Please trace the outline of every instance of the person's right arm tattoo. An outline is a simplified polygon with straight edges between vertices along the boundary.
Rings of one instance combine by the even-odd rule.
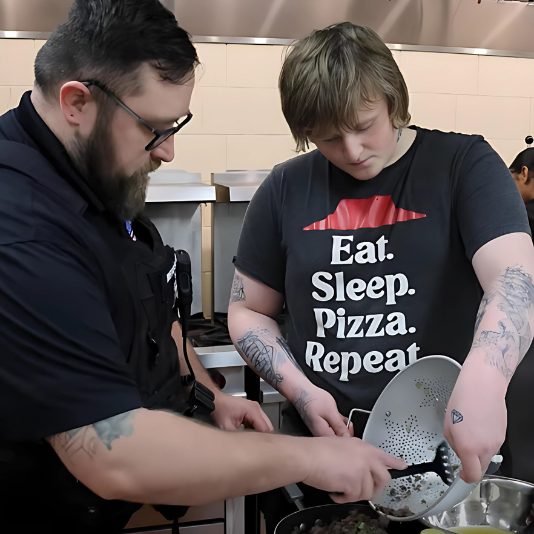
[[[70,458],[81,451],[92,459],[96,453],[98,445],[101,442],[108,450],[112,450],[112,443],[122,437],[127,437],[132,436],[134,431],[133,422],[136,413],[135,409],[134,411],[123,413],[87,426],[71,430],[48,438],[49,443],[55,448],[61,448]]]
[[[534,301],[534,285],[531,276],[520,266],[507,268],[501,277],[497,286],[485,294],[480,306],[475,325],[475,338],[472,349],[481,348],[486,352],[486,363],[496,368],[508,379],[512,377],[517,367],[525,355],[532,341],[532,333],[529,321]],[[498,320],[493,328],[484,330],[477,335],[478,330],[490,307],[495,307],[505,315]]]
[[[281,372],[281,367],[288,361],[300,370],[300,369],[287,344],[282,338],[278,338],[266,329],[256,328],[250,330],[241,338],[237,340],[237,346],[240,352],[250,363],[253,366],[263,379],[276,389],[283,380],[283,376]]]
[[[308,428],[311,428],[311,420],[310,416],[308,412],[310,403],[312,399],[309,398],[309,393],[304,390],[302,390],[297,396],[293,403],[295,408]]]
[[[230,304],[242,301],[246,301],[246,297],[244,287],[243,278],[236,272],[234,275],[230,300]]]

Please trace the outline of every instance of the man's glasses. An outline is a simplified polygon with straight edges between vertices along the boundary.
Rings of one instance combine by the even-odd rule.
[[[114,93],[109,90],[102,84],[93,80],[92,81],[80,82],[87,87],[93,85],[98,88],[117,103],[121,107],[129,114],[133,117],[143,126],[156,136],[154,138],[145,148],[146,152],[152,150],[164,143],[169,137],[173,136],[189,122],[193,116],[190,112],[181,122],[170,128],[165,130],[157,130],[151,127],[131,109],[122,102]]]

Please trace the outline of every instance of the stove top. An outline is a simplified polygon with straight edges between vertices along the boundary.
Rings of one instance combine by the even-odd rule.
[[[204,347],[228,345],[233,344],[228,331],[227,320],[227,314],[219,313],[214,314],[213,320],[206,320],[203,315],[200,313],[192,316],[190,320],[189,327],[188,337],[194,347]],[[285,338],[285,315],[280,315],[277,319],[282,334]]]

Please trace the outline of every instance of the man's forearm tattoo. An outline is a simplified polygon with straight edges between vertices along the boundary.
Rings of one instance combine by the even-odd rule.
[[[132,435],[134,431],[133,422],[135,415],[135,411],[121,414],[85,427],[71,430],[48,439],[54,447],[58,446],[64,450],[67,455],[72,456],[81,451],[88,455],[91,459],[95,455],[99,443],[102,443],[108,450],[112,450],[112,443],[122,437],[128,437]]]
[[[526,353],[532,340],[532,334],[529,321],[529,316],[534,300],[534,285],[531,276],[519,267],[508,268],[501,278],[499,286],[494,290],[485,295],[480,306],[475,325],[475,334],[487,312],[488,305],[492,302],[497,301],[497,307],[506,317],[499,319],[497,330],[484,330],[474,339],[473,348],[482,348],[486,353],[486,363],[497,368],[506,378],[510,379]]]
[[[283,350],[288,360],[300,370],[302,371],[301,367],[299,365],[293,355],[289,346],[285,340],[285,339],[277,337],[276,340],[278,344]]]
[[[248,331],[242,339],[238,339],[237,343],[242,353],[263,378],[275,388],[283,381],[283,376],[278,372],[278,368],[283,362],[275,346],[269,343],[267,337],[269,333],[267,330],[256,329]]]
[[[235,273],[233,281],[231,295],[230,300],[230,304],[241,301],[245,301],[246,297],[244,289],[243,278],[237,273]]]
[[[312,400],[310,397],[308,392],[302,390],[298,395],[293,403],[295,408],[308,428],[310,428],[310,424],[311,420],[308,410],[309,410],[309,405]]]
[[[128,437],[132,435],[134,430],[133,421],[134,416],[132,412],[127,412],[93,424],[93,427],[101,442],[105,445],[108,450],[111,450],[111,445],[113,441],[117,440],[121,437]]]

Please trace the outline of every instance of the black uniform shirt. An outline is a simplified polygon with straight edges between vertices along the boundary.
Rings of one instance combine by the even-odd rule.
[[[37,441],[44,437],[86,425],[141,407],[141,399],[134,379],[124,357],[133,336],[133,311],[129,302],[125,301],[121,337],[112,319],[106,285],[112,282],[104,268],[106,257],[109,253],[91,220],[97,217],[125,239],[131,239],[124,226],[106,216],[102,204],[74,168],[63,146],[35,111],[29,93],[25,93],[19,107],[0,117],[0,407],[0,441]],[[43,178],[43,162],[38,156],[25,164],[34,164],[35,171],[29,175],[1,166],[2,152],[9,148],[5,140],[29,146],[44,155],[57,172],[47,174],[62,176],[51,183]]]

